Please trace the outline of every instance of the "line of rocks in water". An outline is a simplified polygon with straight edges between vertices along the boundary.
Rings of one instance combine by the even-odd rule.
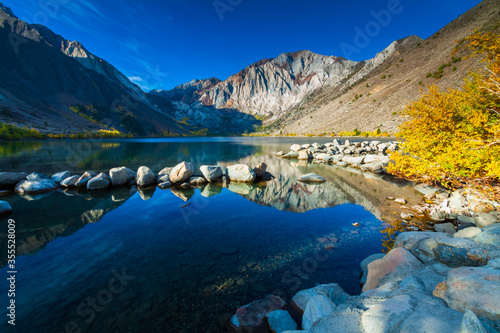
[[[290,148],[290,152],[286,153],[282,151],[275,153],[276,156],[287,159],[295,159],[309,161],[313,161],[319,163],[329,163],[334,164],[340,167],[351,167],[358,168],[364,171],[371,171],[377,173],[384,173],[386,167],[390,162],[389,153],[399,150],[398,142],[394,141],[386,142],[374,141],[352,142],[348,140],[341,142],[336,139],[329,143],[321,144],[317,143],[300,145],[294,143]]]
[[[263,162],[253,168],[245,164],[228,165],[225,172],[220,166],[203,165],[199,168],[200,175],[195,175],[195,167],[190,162],[182,162],[175,166],[164,168],[156,175],[151,168],[144,166],[139,167],[137,172],[125,167],[111,168],[108,173],[87,171],[80,175],[71,175],[70,171],[57,172],[51,176],[45,174],[35,173],[30,174],[5,172],[0,172],[0,188],[9,190],[14,189],[19,195],[45,193],[59,188],[68,189],[85,189],[89,191],[105,190],[113,187],[132,186],[143,188],[157,186],[161,189],[166,189],[172,187],[178,187],[182,189],[187,189],[204,185],[208,183],[220,183],[224,186],[232,182],[252,183],[256,181],[267,181],[275,178],[267,170],[267,165]],[[0,215],[6,215],[12,213],[12,209],[8,202],[0,200]]]

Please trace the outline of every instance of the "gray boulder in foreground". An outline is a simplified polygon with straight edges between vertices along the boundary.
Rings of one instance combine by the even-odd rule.
[[[221,181],[223,174],[222,168],[219,166],[214,166],[204,165],[200,167],[200,170],[205,179],[209,182],[214,182]]]
[[[181,184],[187,181],[193,176],[194,172],[194,168],[192,164],[188,162],[181,162],[173,168],[169,174],[170,181],[173,183],[177,184]]]
[[[227,167],[227,173],[231,181],[240,182],[251,182],[255,181],[256,177],[256,175],[252,168],[245,164],[239,164],[235,165],[232,165]]]
[[[327,295],[318,295],[310,298],[305,309],[302,319],[302,328],[307,329],[311,329],[314,324],[322,318],[327,316],[334,312],[336,305],[332,301]]]
[[[402,280],[413,272],[423,268],[423,264],[413,255],[408,251],[403,248],[395,248],[386,255],[382,259],[376,260],[368,264],[368,275],[366,284],[363,287],[363,292],[370,290],[391,282],[397,282]]]
[[[297,180],[301,182],[317,182],[315,183],[322,182],[326,182],[326,181],[323,177],[313,173],[311,173],[304,175],[300,176]]]
[[[379,254],[366,258],[362,264],[368,271],[368,278],[361,295],[351,296],[347,294],[336,284],[319,285],[313,288],[300,291],[293,297],[290,306],[303,318],[298,324],[304,331],[284,331],[323,333],[331,332],[368,333],[490,333],[500,331],[500,223],[474,230],[474,236],[463,232],[464,238],[436,232],[403,232],[395,240],[395,248],[385,255]],[[458,268],[449,267],[450,263],[463,266]],[[470,264],[487,264],[480,267],[471,267]]]
[[[150,168],[145,166],[141,166],[138,170],[136,176],[136,182],[137,186],[141,187],[145,187],[153,185],[156,185],[157,181],[156,175],[154,173]]]
[[[4,201],[0,201],[0,216],[4,215],[8,215],[8,214],[12,213],[12,208],[8,202]]]
[[[103,173],[101,173],[96,176],[90,179],[87,183],[87,189],[90,190],[99,190],[108,188],[110,186],[111,182],[107,174]]]
[[[477,315],[495,321],[500,320],[500,270],[484,267],[460,267],[450,271],[446,283],[447,289],[444,294],[444,298],[450,307],[454,309],[462,312],[468,309],[472,311]]]

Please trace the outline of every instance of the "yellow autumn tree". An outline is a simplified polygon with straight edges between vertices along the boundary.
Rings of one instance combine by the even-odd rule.
[[[467,48],[476,54],[486,54],[485,59],[488,63],[488,75],[482,75],[475,73],[466,79],[462,89],[451,89],[443,92],[437,86],[431,86],[428,92],[420,99],[407,106],[404,113],[408,120],[400,126],[399,136],[404,139],[401,144],[402,150],[391,154],[394,164],[389,165],[389,172],[410,179],[439,184],[448,188],[475,187],[488,196],[500,199],[500,191],[497,186],[500,179],[500,36],[492,32],[483,33],[476,32],[466,39]]]

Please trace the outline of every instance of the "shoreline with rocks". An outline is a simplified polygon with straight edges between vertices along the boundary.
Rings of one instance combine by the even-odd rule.
[[[336,283],[320,285],[313,288],[300,291],[288,303],[279,297],[272,295],[239,308],[227,323],[228,332],[298,333],[349,332],[357,333],[394,332],[460,332],[465,333],[500,332],[500,242],[500,203],[480,199],[473,191],[468,189],[451,192],[430,186],[419,185],[419,191],[423,194],[422,204],[408,207],[405,198],[386,198],[401,205],[409,213],[401,213],[401,219],[408,224],[414,217],[428,217],[428,226],[435,231],[404,231],[397,236],[393,249],[386,254],[380,253],[369,256],[360,263],[362,274],[360,280],[363,288],[361,295],[349,295]],[[283,158],[291,158],[319,163],[331,163],[341,167],[349,166],[382,174],[390,160],[386,152],[398,150],[396,141],[382,144],[378,142],[342,143],[335,140],[332,144],[292,145],[290,153],[279,152],[274,155]],[[314,174],[305,176],[311,179],[317,179]]]
[[[500,223],[483,228],[475,228],[464,233],[451,235],[439,232],[404,232],[398,236],[393,250],[386,254],[373,254],[361,262],[363,288],[361,295],[349,295],[336,283],[320,285],[313,288],[300,291],[288,303],[277,296],[270,296],[239,308],[227,324],[228,332],[320,333],[327,332],[348,332],[352,333],[379,332],[473,333],[484,332],[499,332],[500,326]]]
[[[382,142],[380,141],[374,141],[350,142],[349,140],[341,141],[334,139],[333,142],[322,144],[318,143],[299,145],[294,143],[290,148],[290,152],[286,153],[283,151],[276,152],[275,156],[286,159],[297,159],[301,161],[309,161],[317,163],[327,163],[342,167],[349,167],[361,169],[363,171],[370,171],[378,174],[387,173],[385,168],[389,165],[390,161],[388,153],[399,150],[399,145],[397,141]]]
[[[394,247],[390,252],[371,255],[361,262],[363,291],[360,295],[348,295],[337,283],[321,285],[298,292],[289,303],[278,297],[272,295],[239,308],[226,324],[228,332],[244,331],[285,333],[300,332],[464,332],[500,332],[500,272],[500,203],[480,199],[473,191],[468,189],[451,192],[430,186],[418,185],[414,187],[422,194],[422,204],[408,206],[405,198],[387,197],[406,211],[399,216],[409,230],[412,219],[425,218],[426,227],[420,231],[404,231],[397,236]],[[175,166],[164,168],[156,174],[148,167],[142,166],[135,171],[125,167],[112,168],[108,173],[87,171],[80,175],[71,175],[70,170],[50,175],[0,172],[0,189],[7,188],[21,195],[45,193],[60,188],[96,191],[125,186],[189,189],[216,182],[226,188],[230,182],[250,183],[273,180],[274,176],[267,171],[267,165],[263,162],[253,168],[245,164],[228,165],[225,171],[221,166],[201,166],[198,173],[190,162],[182,162]],[[385,167],[391,162],[387,152],[398,150],[397,142],[366,141],[353,143],[334,140],[331,144],[293,145],[289,153],[279,152],[274,155],[286,159],[296,159],[345,167],[349,166],[380,174],[385,173]],[[322,177],[312,173],[298,177],[297,182],[318,183],[327,181]],[[0,200],[0,215],[10,214],[12,210],[7,202]]]

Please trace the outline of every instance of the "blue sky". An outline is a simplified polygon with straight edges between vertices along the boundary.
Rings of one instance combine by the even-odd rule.
[[[88,50],[111,63],[146,91],[153,89],[168,89],[196,78],[217,77],[222,80],[260,59],[277,57],[280,53],[307,49],[320,54],[341,56],[354,60],[364,60],[372,57],[395,40],[411,35],[416,35],[426,38],[481,1],[477,0],[311,0],[306,1],[292,0],[141,0],[0,0],[20,18],[30,23],[42,23],[67,39],[80,41]]]

